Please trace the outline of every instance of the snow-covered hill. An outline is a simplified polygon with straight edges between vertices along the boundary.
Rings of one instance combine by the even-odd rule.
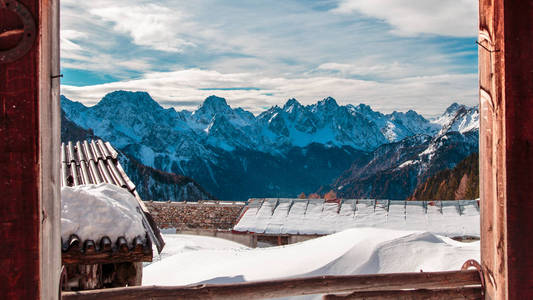
[[[473,115],[465,115],[460,124],[455,113],[465,106],[449,107],[448,120],[444,116],[436,120],[429,120],[413,111],[382,114],[363,104],[341,106],[330,96],[312,105],[302,105],[295,99],[288,100],[283,107],[275,106],[256,116],[240,108],[231,108],[223,98],[211,95],[194,111],[178,111],[163,108],[145,92],[116,91],[108,94],[95,106],[89,107],[62,97],[61,103],[67,117],[78,125],[109,141],[116,147],[145,165],[160,170],[192,177],[217,198],[243,201],[249,197],[294,196],[299,193],[315,191],[318,187],[328,185],[352,164],[366,163],[370,153],[381,146],[393,143],[399,143],[414,136],[441,137],[440,144],[447,134],[459,128],[461,137],[475,123]],[[432,150],[428,149],[428,156]]]

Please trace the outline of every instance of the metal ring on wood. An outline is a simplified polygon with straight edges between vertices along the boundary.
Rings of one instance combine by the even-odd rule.
[[[66,269],[64,265],[61,268],[59,284],[59,288],[58,290],[59,294],[59,298],[57,299],[61,299],[61,293],[65,284],[67,283],[68,279],[67,269]]]
[[[30,11],[22,4],[16,0],[0,0],[0,9],[6,9],[16,14],[22,22],[23,28],[22,38],[16,46],[7,50],[0,51],[0,63],[9,63],[15,61],[28,53],[33,46],[36,36],[36,26],[35,21]],[[19,34],[16,30],[12,30],[0,34],[0,40],[2,35]]]
[[[469,259],[471,260],[468,260],[462,265],[461,270],[467,270],[471,268],[475,268],[478,271],[480,278],[482,290],[483,295],[484,294],[485,288],[485,281],[483,273],[483,268],[480,263],[473,259]]]

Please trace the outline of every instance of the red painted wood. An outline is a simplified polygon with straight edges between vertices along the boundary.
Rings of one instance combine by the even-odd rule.
[[[0,24],[0,35],[4,34],[5,32],[9,32],[13,30],[20,30],[24,27],[21,19],[13,12],[6,9],[0,9],[0,20],[4,20]],[[4,36],[0,39],[0,52],[15,47],[21,39],[21,34],[14,35]]]
[[[507,243],[508,263],[508,293],[509,299],[533,299],[533,256],[531,250],[533,243],[533,196],[532,192],[533,182],[533,20],[533,1],[512,1],[506,0],[504,5],[505,55],[505,88],[506,150],[507,194],[507,231],[508,239]]]
[[[39,171],[38,166],[39,149],[38,114],[38,48],[35,44],[31,51],[22,58],[15,62],[7,64],[0,64],[0,235],[1,244],[0,251],[0,287],[3,299],[39,299],[39,280],[40,222],[38,186]],[[38,0],[20,0],[32,13],[34,17],[38,15]],[[12,18],[0,18],[0,23],[5,26],[16,26]]]

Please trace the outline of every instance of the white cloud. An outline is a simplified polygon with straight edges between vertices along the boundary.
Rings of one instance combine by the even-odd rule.
[[[411,36],[419,34],[432,34],[461,37],[473,37],[477,36],[478,0],[340,0],[339,6],[332,11],[342,14],[349,14],[355,12],[359,12],[365,15],[383,20],[390,24],[393,28],[392,32],[398,35],[405,36]]]
[[[194,44],[180,38],[181,29],[185,24],[185,18],[180,11],[179,11],[155,4],[148,3],[144,4],[136,5],[131,4],[125,8],[124,5],[116,6],[108,6],[90,9],[90,13],[114,24],[114,30],[131,36],[135,44],[142,46],[148,46],[157,50],[175,52],[181,52],[185,47],[194,46]]]
[[[365,103],[384,112],[399,110],[415,109],[424,115],[433,115],[441,113],[451,102],[456,101],[475,105],[477,97],[475,90],[477,83],[477,74],[446,74],[442,75],[406,78],[387,82],[382,82],[321,76],[304,78],[268,77],[253,73],[234,73],[226,74],[210,70],[187,69],[173,72],[146,73],[142,79],[118,82],[84,87],[62,86],[62,94],[73,100],[77,100],[89,105],[97,103],[106,93],[116,90],[140,90],[149,92],[157,100],[179,109],[195,109],[194,102],[199,103],[209,95],[215,94],[226,98],[232,107],[243,107],[255,113],[263,111],[265,106],[280,105],[289,98],[294,97],[305,104],[310,104],[330,95],[343,104],[356,103]],[[217,90],[217,88],[238,88],[238,90]],[[253,87],[258,89],[244,90],[247,87]]]
[[[80,45],[75,42],[74,40],[79,39],[83,39],[87,37],[86,33],[74,30],[70,30],[64,29],[66,30],[61,30],[60,37],[61,35],[60,41],[61,39],[61,49],[65,52],[80,50],[82,49]]]
[[[375,59],[369,60],[365,59],[364,61],[360,61],[353,63],[340,63],[330,62],[319,65],[317,69],[325,71],[334,71],[346,76],[373,76],[386,79],[403,77],[411,75],[417,71],[415,66],[410,65],[397,62],[392,62],[388,64],[374,60]]]
[[[109,27],[109,23],[94,15],[88,11],[93,7],[104,7],[109,6],[106,1],[96,0],[85,2],[62,0],[61,5],[62,14],[61,15],[61,64],[62,68],[72,69],[97,72],[104,75],[112,75],[121,78],[126,78],[130,76],[132,71],[145,71],[150,70],[152,66],[146,57],[132,57],[116,50],[121,50],[121,46],[117,39],[117,35],[112,33]]]
[[[304,103],[314,102],[322,97],[333,96],[343,103],[367,103],[385,111],[413,108],[426,114],[438,113],[453,100],[472,104],[477,98],[476,79],[475,70],[475,44],[465,46],[463,39],[437,39],[423,35],[410,39],[389,34],[390,26],[374,18],[386,20],[396,34],[415,35],[422,33],[468,36],[465,23],[475,19],[463,0],[430,0],[378,0],[358,1],[342,0],[335,10],[313,9],[313,5],[300,1],[285,1],[277,3],[240,0],[155,1],[141,0],[96,0],[86,1],[62,0],[62,67],[67,69],[88,70],[104,76],[123,79],[117,82],[83,87],[63,86],[63,94],[92,105],[108,92],[118,89],[149,91],[157,100],[179,108],[195,108],[189,103],[200,102],[208,95],[215,94],[226,97],[231,104],[257,112],[266,106],[280,104],[290,97],[296,97]],[[63,78],[77,85],[84,85],[83,72],[76,72],[71,78]],[[247,89],[226,90],[226,88],[254,87],[261,90]],[[374,17],[359,18],[358,12]]]

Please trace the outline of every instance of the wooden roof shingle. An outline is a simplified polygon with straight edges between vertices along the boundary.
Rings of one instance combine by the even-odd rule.
[[[151,260],[152,255],[151,242],[155,244],[159,253],[165,245],[158,228],[149,212],[136,190],[136,186],[130,179],[122,167],[118,159],[119,154],[110,143],[99,140],[81,141],[62,143],[61,148],[61,187],[91,184],[99,184],[106,183],[116,185],[126,189],[133,194],[138,203],[138,213],[142,215],[143,225],[146,230],[147,238],[145,243],[141,244],[139,240],[129,241],[120,238],[116,241],[111,241],[105,234],[97,241],[90,240],[82,241],[73,234],[68,241],[63,241],[62,256],[64,263],[82,262],[99,263],[116,260],[116,256],[126,260],[143,261]]]

